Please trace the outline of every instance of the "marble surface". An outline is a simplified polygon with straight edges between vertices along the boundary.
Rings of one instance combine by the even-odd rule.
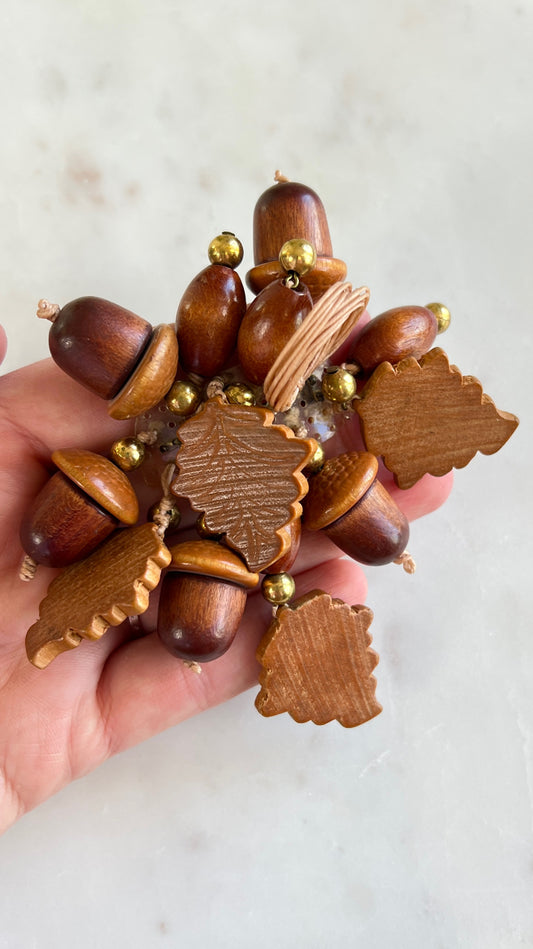
[[[203,264],[206,242],[222,228],[231,228],[250,246],[252,206],[277,169],[316,188],[326,204],[336,255],[347,260],[351,279],[371,286],[373,313],[400,303],[444,299],[454,316],[444,347],[463,372],[477,375],[500,407],[520,414],[521,427],[498,456],[477,458],[458,475],[447,506],[413,527],[411,546],[419,567],[413,580],[391,566],[368,572],[382,716],[362,728],[297,726],[286,715],[266,722],[254,712],[252,691],[134,748],[68,788],[20,821],[0,840],[0,949],[179,946],[392,949],[511,949],[533,945],[533,653],[531,645],[531,281],[533,136],[531,123],[533,3],[529,0],[391,0],[257,4],[123,0],[66,3],[62,0],[5,0],[2,9],[2,96],[0,308],[10,342],[5,372],[47,355],[46,330],[32,315],[40,295],[63,301],[88,293],[109,297],[157,322],[172,320],[179,293]]]

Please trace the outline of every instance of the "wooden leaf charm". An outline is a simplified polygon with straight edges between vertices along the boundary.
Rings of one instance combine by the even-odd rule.
[[[147,524],[118,531],[88,558],[67,568],[53,580],[39,609],[39,619],[29,630],[26,637],[26,651],[31,662],[39,668],[44,668],[60,653],[78,646],[82,638],[99,639],[109,626],[117,626],[129,616],[144,612],[148,608],[149,592],[159,584],[161,569],[170,563],[171,555],[158,534],[155,524]]]
[[[441,477],[453,468],[460,468],[469,463],[476,453],[491,454],[499,450],[518,426],[518,419],[513,414],[498,410],[491,398],[483,392],[480,382],[472,376],[462,376],[458,368],[450,364],[443,350],[436,347],[418,361],[411,356],[401,361],[393,368],[390,363],[384,362],[376,369],[366,386],[361,400],[354,403],[362,421],[364,443],[370,452],[383,456],[385,465],[394,473],[397,484],[404,489],[413,486],[426,472]]]
[[[258,648],[257,657],[263,668],[260,677],[261,690],[256,699],[256,708],[265,717],[287,711],[295,721],[302,723],[310,720],[319,725],[336,719],[345,727],[357,726],[378,715],[382,709],[375,697],[376,680],[372,673],[378,662],[378,655],[369,647],[372,640],[368,630],[373,617],[372,611],[366,606],[351,606],[321,591],[314,591],[278,611]]]
[[[289,524],[303,512],[299,501],[307,493],[308,485],[301,471],[314,452],[315,444],[312,440],[296,438],[291,430],[281,425],[273,425],[274,414],[270,410],[223,403],[218,397],[209,401],[199,412],[180,427],[179,436],[181,444],[176,460],[179,472],[171,487],[174,494],[188,498],[193,508],[204,513],[205,526],[213,533],[225,534],[228,545],[240,552],[251,571],[261,571],[285,553],[290,544]]]

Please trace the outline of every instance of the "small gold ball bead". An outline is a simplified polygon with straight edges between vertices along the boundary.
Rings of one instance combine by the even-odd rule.
[[[320,442],[316,442],[316,449],[303,472],[305,476],[317,473],[323,466],[325,462],[325,452],[323,447]]]
[[[198,387],[187,381],[183,380],[178,380],[173,385],[165,397],[165,402],[169,410],[173,413],[180,416],[187,416],[193,413],[198,406],[200,401],[200,391]]]
[[[255,405],[255,396],[253,391],[246,385],[242,383],[232,383],[225,388],[224,392],[228,401],[232,404],[251,406]]]
[[[437,332],[440,334],[446,331],[450,325],[451,317],[450,311],[448,309],[444,304],[436,302],[426,304],[426,308],[433,312],[437,320],[438,328]]]
[[[262,592],[265,599],[270,603],[277,606],[285,604],[294,596],[295,590],[295,584],[294,580],[290,574],[284,572],[265,576],[262,582]]]
[[[145,448],[142,442],[133,437],[126,437],[114,443],[111,448],[110,453],[111,460],[122,470],[126,472],[136,469],[143,463],[145,456]]]
[[[169,510],[167,507],[167,516],[169,516],[168,527],[169,532],[176,529],[179,525],[181,520],[181,512],[177,506],[172,506]],[[150,507],[147,517],[148,521],[154,521],[161,513],[161,503],[159,500]]]
[[[201,514],[197,519],[195,526],[197,532],[202,539],[220,540],[224,535],[219,533],[214,533],[207,528],[205,521],[205,515]]]
[[[231,232],[224,232],[213,239],[209,245],[208,252],[209,259],[212,264],[221,264],[234,269],[241,263],[243,256],[243,247],[239,239]]]
[[[357,386],[354,376],[347,370],[337,367],[331,367],[325,370],[322,380],[321,387],[322,393],[327,400],[338,403],[346,403],[353,399],[356,393]]]
[[[295,272],[300,276],[302,276],[311,270],[316,264],[316,252],[314,246],[305,239],[293,238],[284,243],[280,251],[279,257],[279,261],[283,269],[288,272]]]

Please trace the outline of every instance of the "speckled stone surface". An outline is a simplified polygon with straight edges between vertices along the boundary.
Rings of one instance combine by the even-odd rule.
[[[62,302],[87,293],[110,298],[156,323],[171,321],[184,286],[205,265],[207,243],[223,228],[241,236],[250,267],[252,206],[277,169],[316,188],[327,208],[335,255],[347,261],[349,277],[372,288],[371,311],[443,299],[454,321],[442,344],[462,372],[477,375],[499,407],[519,414],[522,426],[499,455],[477,458],[458,475],[447,506],[412,527],[410,546],[419,566],[414,579],[393,566],[367,570],[382,715],[358,730],[295,724],[288,716],[263,721],[249,692],[119,756],[23,818],[0,841],[0,949],[131,947],[331,949],[360,946],[375,949],[510,949],[533,945],[533,652],[531,644],[531,281],[533,137],[531,119],[533,3],[529,0],[411,0],[304,4],[179,4],[170,0],[65,3],[61,0],[5,0],[1,17],[1,318],[10,339],[5,372],[47,355],[46,327],[32,316],[40,296]]]

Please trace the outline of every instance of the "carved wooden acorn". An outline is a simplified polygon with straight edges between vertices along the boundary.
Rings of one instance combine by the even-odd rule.
[[[180,364],[186,372],[192,372],[205,377],[212,377],[223,369],[235,349],[239,327],[246,310],[245,292],[240,279],[234,269],[242,260],[242,245],[233,234],[226,232],[211,241],[208,252],[211,263],[192,280],[185,291],[179,304],[176,317],[177,333],[180,350]]]
[[[387,491],[377,479],[378,462],[376,457],[368,452],[353,452],[340,455],[327,461],[319,472],[310,479],[308,495],[304,502],[304,526],[313,531],[322,529],[333,542],[352,558],[364,564],[377,565],[389,563],[400,558],[405,550],[409,537],[409,526],[406,518]]]
[[[236,553],[213,541],[197,540],[171,546],[172,561],[162,584],[157,627],[158,635],[166,649],[178,658],[193,662],[206,662],[214,660],[226,652],[233,641],[245,608],[248,590],[258,585],[259,575],[250,571]]]
[[[53,475],[38,495],[24,517],[20,532],[21,543],[26,553],[36,563],[56,567],[64,567],[87,556],[121,523],[131,525],[136,524],[139,514],[137,497],[128,479],[118,468],[105,458],[92,452],[78,449],[54,451],[51,458],[60,471]]]
[[[174,328],[169,325],[160,325],[153,330],[150,323],[128,310],[109,301],[94,296],[88,296],[75,299],[61,308],[40,300],[37,315],[50,320],[49,346],[52,357],[61,369],[95,394],[109,401],[108,412],[115,419],[133,418],[157,404],[169,389],[176,374],[178,357],[178,346]]]
[[[277,183],[265,191],[259,198],[255,206],[253,222],[254,252],[254,266],[246,276],[247,284],[254,293],[258,293],[284,273],[278,259],[280,249],[284,243],[294,238],[304,239],[316,247],[317,263],[306,282],[313,299],[317,299],[329,286],[345,277],[347,268],[343,261],[333,258],[332,246],[325,209],[319,196],[310,188],[300,183],[284,180],[280,177]]]
[[[408,356],[419,358],[430,350],[439,330],[437,318],[431,308],[411,305],[394,308],[386,311],[370,320],[359,336],[348,361],[356,364],[365,371],[371,371],[383,362],[396,363]]]
[[[256,384],[262,384],[278,356],[312,308],[313,302],[308,288],[301,283],[295,289],[287,284],[285,279],[281,278],[269,283],[250,304],[242,321],[238,336],[238,354],[239,362],[248,380]]]

